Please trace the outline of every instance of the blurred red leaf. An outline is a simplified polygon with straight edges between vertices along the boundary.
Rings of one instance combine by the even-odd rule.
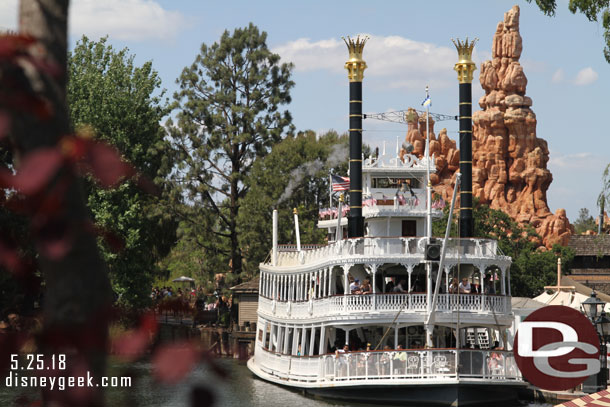
[[[21,260],[19,255],[17,249],[5,244],[0,240],[0,264],[7,268],[8,270],[13,272],[20,269],[21,264]]]
[[[2,35],[0,38],[0,59],[9,59],[14,57],[24,51],[24,48],[34,43],[35,41],[34,37],[23,35]]]
[[[9,133],[11,123],[10,116],[3,112],[0,112],[0,140],[7,135],[8,131]]]
[[[110,146],[99,142],[90,144],[88,151],[87,163],[89,166],[92,174],[100,183],[103,187],[108,188],[116,186],[125,178],[129,178],[135,174],[133,167],[122,160],[117,150]]]
[[[92,233],[102,238],[106,243],[110,249],[113,253],[117,253],[124,249],[125,245],[124,239],[112,231],[106,229],[106,228],[96,225],[91,222],[88,222],[83,226]]]
[[[11,186],[26,195],[32,195],[42,190],[47,185],[50,180],[57,172],[63,162],[63,155],[55,148],[42,148],[34,151],[26,155],[18,169],[17,173],[10,181]]]
[[[157,318],[154,312],[148,312],[141,317],[140,329],[145,332],[151,335],[155,335],[158,330],[158,323]]]
[[[139,188],[143,191],[151,195],[158,196],[160,196],[160,191],[158,187],[154,183],[154,182],[147,177],[143,175],[139,175],[136,180],[136,183]]]
[[[68,228],[64,221],[46,221],[42,227],[36,231],[38,251],[51,259],[56,260],[63,258],[73,246],[74,236],[74,232]]]
[[[158,381],[169,384],[175,384],[185,377],[193,368],[198,361],[199,357],[199,352],[192,343],[185,342],[163,346],[159,348],[154,355],[152,359],[153,365],[153,375]]]
[[[136,331],[130,331],[113,340],[112,345],[113,354],[114,354],[121,359],[128,362],[134,361],[141,357],[148,347],[150,343],[150,336],[144,332],[138,330]]]
[[[112,344],[113,353],[121,359],[128,362],[136,360],[146,351],[151,343],[151,340],[157,332],[158,324],[155,316],[153,312],[142,315],[139,329],[129,331],[123,335],[114,340]]]

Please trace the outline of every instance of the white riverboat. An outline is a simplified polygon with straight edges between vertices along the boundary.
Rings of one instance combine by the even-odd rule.
[[[500,252],[496,241],[476,238],[447,239],[445,256],[434,313],[432,307],[439,262],[426,260],[426,253],[438,258],[438,250],[428,245],[426,207],[427,163],[408,154],[404,159],[384,155],[364,160],[362,171],[365,202],[362,213],[365,219],[365,237],[343,238],[347,222],[345,217],[338,216],[341,211],[323,211],[318,226],[328,229],[329,243],[321,246],[275,245],[268,262],[261,264],[257,334],[254,357],[249,360],[248,367],[259,377],[272,382],[328,397],[366,402],[453,406],[482,405],[515,400],[517,388],[524,386],[510,349],[510,328],[512,320],[509,274],[511,259]],[[371,293],[352,294],[349,282],[353,280],[370,280]],[[452,293],[451,281],[467,278],[472,291]],[[398,284],[402,279],[405,292],[388,292],[392,284]],[[440,205],[430,203],[432,217],[441,217]],[[434,322],[430,323],[430,313],[434,314]],[[400,190],[398,184],[410,186]],[[347,353],[341,350],[347,344]]]
[[[249,369],[260,378],[315,395],[370,404],[393,404],[423,406],[487,406],[516,401],[518,392],[524,385],[511,350],[510,328],[513,320],[510,287],[510,258],[503,255],[494,240],[473,238],[471,170],[471,84],[474,65],[471,59],[474,42],[455,42],[460,59],[455,67],[460,85],[460,172],[455,183],[461,187],[460,238],[448,238],[448,228],[443,239],[432,238],[432,221],[441,217],[441,201],[432,202],[430,175],[435,167],[428,135],[422,160],[410,154],[411,146],[365,159],[362,155],[362,82],[366,62],[361,58],[366,38],[346,38],[350,58],[345,64],[349,80],[349,134],[350,142],[349,219],[343,216],[342,201],[337,209],[322,210],[318,227],[328,229],[328,244],[320,246],[300,246],[298,217],[295,210],[296,245],[277,245],[277,212],[273,211],[273,248],[269,261],[260,265],[258,321],[254,356],[248,362]],[[356,279],[364,283],[365,288],[355,286]],[[453,196],[449,219],[454,205],[457,189]]]

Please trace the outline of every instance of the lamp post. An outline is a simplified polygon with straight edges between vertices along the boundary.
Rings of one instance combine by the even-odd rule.
[[[605,314],[604,309],[606,303],[598,298],[596,292],[592,291],[591,296],[580,304],[584,313],[595,326],[600,342],[600,350],[601,364],[599,373],[588,377],[583,384],[583,392],[588,393],[594,393],[607,388],[607,382],[608,378],[607,371],[607,341],[610,334],[610,318]]]
[[[608,377],[607,354],[607,345],[610,338],[610,319],[603,310],[596,322],[596,326],[598,333],[600,337],[600,352],[601,358],[600,380],[603,388],[605,389],[607,386]]]

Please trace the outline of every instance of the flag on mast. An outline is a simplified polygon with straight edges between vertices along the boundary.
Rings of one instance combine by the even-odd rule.
[[[431,105],[431,100],[428,94],[425,99],[422,103],[422,106],[429,108]]]
[[[349,177],[344,177],[332,174],[331,176],[332,182],[332,191],[344,191],[349,190],[349,187],[350,181]]]

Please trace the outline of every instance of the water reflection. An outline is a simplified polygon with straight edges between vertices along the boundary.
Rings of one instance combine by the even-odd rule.
[[[132,375],[132,388],[122,389],[109,389],[107,393],[107,405],[113,407],[190,407],[193,388],[200,386],[212,391],[216,399],[213,405],[217,407],[284,407],[288,406],[311,407],[348,406],[362,406],[371,404],[343,403],[304,397],[301,393],[254,378],[245,365],[229,359],[223,359],[218,362],[228,373],[226,380],[221,379],[206,363],[199,364],[187,379],[174,386],[162,385],[155,383],[150,374],[151,366],[147,361],[127,365],[113,364],[108,375],[113,376]],[[35,389],[8,389],[0,386],[0,406],[13,406],[18,397],[25,396],[32,401],[40,397]],[[519,407],[551,407],[550,404],[524,404]]]

